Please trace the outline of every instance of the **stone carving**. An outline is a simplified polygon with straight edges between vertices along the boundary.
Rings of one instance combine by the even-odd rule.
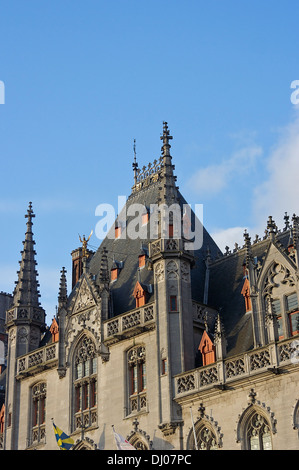
[[[26,327],[21,327],[18,332],[18,342],[21,343],[25,343],[27,341],[28,337],[28,331]]]
[[[188,374],[188,375],[178,378],[177,385],[177,390],[178,394],[193,390],[195,389],[195,378],[194,374]]]
[[[122,328],[123,330],[134,327],[135,326],[140,324],[141,322],[140,315],[140,311],[136,311],[123,317],[122,320]]]
[[[164,280],[164,269],[163,264],[164,263],[160,262],[155,266],[155,270],[156,280],[158,282],[160,282]]]
[[[171,251],[178,250],[178,241],[174,239],[168,239],[166,242],[166,251]]]
[[[172,260],[167,263],[167,279],[170,280],[177,279],[178,277],[178,267],[176,262]]]
[[[218,382],[218,375],[217,368],[215,367],[210,367],[212,368],[204,369],[200,372],[200,385],[203,386],[208,385],[213,383]]]
[[[264,350],[251,355],[250,356],[250,370],[256,370],[265,367],[269,366],[271,363],[269,350]]]
[[[119,320],[117,319],[118,320],[113,320],[108,323],[107,328],[107,335],[110,336],[114,335],[115,334],[119,333]]]
[[[181,267],[181,275],[182,281],[187,282],[189,282],[190,281],[189,268],[188,264],[186,262],[182,262]]]
[[[73,312],[75,313],[79,311],[95,305],[95,302],[90,289],[85,279],[84,279],[79,289]]]
[[[235,361],[230,361],[225,364],[226,376],[227,378],[236,377],[236,376],[244,374],[246,372],[245,369],[245,364],[243,359],[238,359]]]
[[[263,292],[263,296],[270,295],[271,297],[273,289],[279,287],[280,284],[286,284],[291,287],[295,285],[295,281],[289,270],[284,266],[279,263],[274,263],[269,269],[267,275],[265,279]]]
[[[148,307],[145,307],[144,310],[144,322],[146,322],[150,321],[154,319],[154,314],[153,307],[152,305]]]

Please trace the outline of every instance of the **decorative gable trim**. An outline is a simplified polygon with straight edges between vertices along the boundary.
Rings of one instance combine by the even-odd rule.
[[[96,306],[96,302],[91,288],[88,284],[86,278],[83,278],[79,287],[78,286],[78,291],[74,305],[73,309],[73,313],[76,313],[82,310],[84,310],[91,307]]]

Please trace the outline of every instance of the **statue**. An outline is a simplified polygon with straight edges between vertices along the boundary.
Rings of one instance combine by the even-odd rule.
[[[83,258],[86,257],[88,257],[87,248],[87,244],[91,237],[93,233],[93,229],[86,241],[85,236],[84,234],[83,236],[83,240],[82,240],[79,234],[79,239],[82,244],[82,254]]]

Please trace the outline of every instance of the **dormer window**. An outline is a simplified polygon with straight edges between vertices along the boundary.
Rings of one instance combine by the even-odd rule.
[[[248,278],[246,278],[242,289],[241,294],[243,295],[245,302],[245,306],[246,312],[251,311],[252,309],[250,295],[250,286]]]
[[[211,339],[206,330],[204,332],[198,348],[202,355],[202,358],[203,366],[205,366],[213,363],[216,362],[216,352],[215,347],[212,340]]]
[[[111,282],[116,281],[118,277],[118,269],[117,267],[112,269],[111,270]]]
[[[146,302],[146,291],[139,281],[137,281],[133,292],[133,295],[136,301],[136,308],[138,308],[144,306]]]
[[[149,214],[147,211],[146,213],[142,214],[142,225],[146,225],[148,223],[149,219]]]
[[[50,331],[52,335],[52,342],[57,342],[59,338],[59,329],[58,324],[55,318],[54,317],[52,323],[50,327]]]
[[[139,262],[139,268],[141,268],[145,266],[146,262],[146,256],[145,254],[141,254],[141,256],[140,254],[138,258]]]
[[[117,239],[121,237],[122,229],[121,231],[121,226],[119,225],[120,226],[116,226],[115,229],[115,239]]]

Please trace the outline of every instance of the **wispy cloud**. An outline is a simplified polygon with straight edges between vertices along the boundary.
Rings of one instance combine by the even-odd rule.
[[[253,222],[246,228],[254,239],[256,233],[263,237],[268,217],[272,216],[279,228],[283,228],[283,218],[286,211],[291,216],[295,213],[299,216],[299,187],[298,183],[299,165],[299,110],[296,109],[293,120],[287,125],[277,131],[277,142],[264,157],[266,164],[266,172],[264,181],[253,187],[252,192],[252,197],[247,197],[247,206],[246,210],[250,218]],[[235,242],[243,245],[243,235],[245,227],[228,227],[216,229],[212,235],[219,247],[224,250],[227,245],[233,250]],[[227,161],[231,170],[226,173],[222,172],[224,184],[235,169],[234,163],[238,162],[238,158],[233,157]],[[263,152],[258,150],[252,150],[252,162],[257,155]],[[246,152],[242,155],[245,159]],[[241,155],[239,161],[243,159]],[[250,158],[248,164],[250,167]],[[221,167],[225,166],[224,162]]]
[[[256,221],[257,225],[261,225],[268,216],[272,215],[275,220],[280,224],[286,210],[291,215],[295,212],[298,216],[299,208],[299,187],[298,183],[299,167],[299,111],[295,115],[294,120],[282,129],[280,129],[278,140],[267,158],[267,165],[268,175],[265,181],[254,189],[253,208],[253,215]]]
[[[234,178],[246,175],[255,167],[257,158],[262,155],[262,149],[259,145],[250,144],[234,152],[229,158],[222,160],[222,162],[218,164],[213,164],[199,170],[190,178],[189,183],[195,193],[206,198],[215,196],[220,194],[223,190],[227,188]]]
[[[232,251],[235,247],[236,242],[241,247],[244,243],[244,235],[245,227],[232,227],[230,228],[215,230],[215,232],[210,234],[223,253],[227,245]]]

